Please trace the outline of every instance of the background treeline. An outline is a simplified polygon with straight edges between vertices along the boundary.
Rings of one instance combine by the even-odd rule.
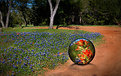
[[[121,0],[61,0],[59,4],[59,6],[57,12],[55,16],[54,23],[54,25],[89,25],[121,25]],[[10,9],[10,14],[8,24],[8,26],[13,27],[17,25],[23,25],[23,24],[27,26],[28,24],[31,25],[38,26],[49,25],[50,9],[49,5],[47,0],[11,0],[11,4],[9,1],[10,0],[0,0],[0,10],[2,14],[1,13],[0,17],[2,17],[2,18],[4,25],[7,21],[6,20],[8,15],[9,7]],[[53,5],[55,5],[56,4],[54,0],[52,0]],[[1,28],[2,27],[2,23],[0,23]],[[12,5],[11,6],[11,7],[8,6]],[[1,22],[1,18],[0,19]]]

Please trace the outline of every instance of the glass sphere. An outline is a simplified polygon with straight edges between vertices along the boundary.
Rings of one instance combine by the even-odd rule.
[[[93,59],[95,55],[95,48],[93,44],[90,40],[83,38],[79,38],[81,39],[78,39],[72,42],[69,46],[68,53],[71,60],[76,64],[81,64],[81,65],[85,64],[89,64]]]

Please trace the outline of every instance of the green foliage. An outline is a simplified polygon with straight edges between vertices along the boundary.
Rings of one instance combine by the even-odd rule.
[[[119,0],[61,0],[56,14],[55,16],[54,25],[62,25],[66,26],[74,24],[75,25],[81,25],[79,24],[86,25],[121,25],[121,1]],[[21,26],[22,24],[27,25],[31,24],[35,26],[48,25],[49,25],[50,9],[49,5],[47,0],[12,0],[12,5],[10,18],[9,25],[11,27],[16,27],[14,26],[19,25]],[[8,10],[8,0],[3,0],[1,1],[0,2],[0,10],[2,11],[3,19],[4,24],[6,21],[6,17]],[[55,0],[51,0],[53,1],[53,5],[55,6]],[[1,27],[1,23],[0,25]]]
[[[89,8],[87,13],[86,11],[86,15],[84,11],[83,19],[83,23],[86,24],[92,24],[101,25],[99,24],[103,25],[118,24],[120,24],[120,19],[119,21],[120,17],[119,19],[121,11],[120,8],[121,10],[121,5],[120,7],[121,3],[120,0],[111,0],[113,1],[107,0],[89,0]]]

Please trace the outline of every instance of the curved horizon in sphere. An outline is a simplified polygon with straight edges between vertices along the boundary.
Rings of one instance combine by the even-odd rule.
[[[76,64],[84,65],[85,64],[89,64],[93,59],[95,55],[95,48],[93,44],[90,40],[83,38],[79,38],[81,39],[78,39],[72,42],[69,46],[68,53],[71,60]]]

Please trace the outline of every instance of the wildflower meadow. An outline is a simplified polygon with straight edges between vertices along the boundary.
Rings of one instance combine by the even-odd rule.
[[[0,32],[0,74],[2,75],[13,76],[17,76],[34,75],[43,74],[46,70],[47,69],[53,69],[57,66],[61,64],[63,64],[69,59],[68,54],[68,48],[71,42],[77,39],[81,38],[85,38],[90,40],[93,42],[95,42],[102,38],[102,35],[99,33],[88,32],[80,31],[67,31],[59,30],[59,32],[58,32],[55,30],[52,31],[52,33],[50,29],[50,31],[31,31],[25,32],[19,31],[12,31]]]

